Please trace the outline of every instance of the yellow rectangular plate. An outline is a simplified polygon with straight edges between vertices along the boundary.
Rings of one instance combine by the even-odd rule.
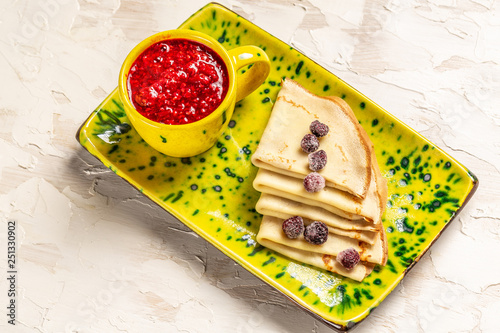
[[[388,295],[431,245],[473,194],[478,184],[476,177],[455,160],[338,78],[302,54],[228,9],[212,2],[192,15],[181,27],[205,32],[218,40],[228,49],[247,44],[256,45],[264,49],[273,63],[269,79],[252,94],[238,103],[228,128],[213,148],[203,154],[190,158],[171,158],[156,152],[143,141],[129,124],[116,90],[93,112],[77,133],[77,138],[82,145],[108,167],[223,252],[254,274],[280,291],[309,313],[336,330],[347,330],[366,317]],[[383,222],[387,232],[389,247],[389,258],[386,267],[378,267],[361,283],[286,258],[257,244],[255,240],[261,218],[254,208],[259,195],[251,186],[257,170],[249,161],[266,125],[283,77],[290,77],[317,95],[335,95],[344,99],[351,107],[373,142],[382,173],[388,180],[389,199]]]

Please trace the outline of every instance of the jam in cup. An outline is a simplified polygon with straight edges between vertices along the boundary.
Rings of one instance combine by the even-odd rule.
[[[177,157],[187,157],[199,154],[212,147],[225,129],[232,115],[236,102],[242,99],[259,87],[268,76],[270,69],[269,59],[263,50],[255,46],[242,46],[228,51],[213,38],[205,34],[191,30],[178,29],[158,33],[141,42],[132,50],[123,63],[119,78],[119,94],[130,122],[141,137],[153,148],[167,155]],[[245,73],[237,72],[240,68],[253,64]]]

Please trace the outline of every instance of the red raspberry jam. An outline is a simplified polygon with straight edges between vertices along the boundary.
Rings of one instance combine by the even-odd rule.
[[[128,87],[129,95],[135,108],[144,116],[151,120],[161,123],[170,124],[185,124],[197,121],[209,115],[221,104],[228,90],[229,83],[227,68],[219,55],[206,45],[188,39],[171,39],[156,43],[147,48],[133,63],[128,76]]]

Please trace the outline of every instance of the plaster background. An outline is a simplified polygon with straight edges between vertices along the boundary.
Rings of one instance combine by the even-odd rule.
[[[128,51],[142,39],[158,31],[175,28],[208,1],[68,0],[2,0],[0,19],[0,217],[3,226],[11,219],[18,221],[18,322],[15,328],[0,319],[0,331],[11,332],[325,332],[331,331],[207,243],[126,183],[80,147],[74,137],[78,128],[98,104],[116,87],[119,68]],[[311,57],[467,166],[480,180],[479,190],[459,216],[383,304],[353,331],[358,332],[497,332],[500,327],[500,255],[500,209],[497,201],[500,194],[500,66],[500,2],[488,0],[376,0],[372,1],[284,0],[253,1],[243,0],[219,2]],[[7,304],[7,280],[0,279],[0,304]],[[0,229],[0,244],[6,241],[6,226]],[[7,271],[5,255],[1,254],[0,270]]]

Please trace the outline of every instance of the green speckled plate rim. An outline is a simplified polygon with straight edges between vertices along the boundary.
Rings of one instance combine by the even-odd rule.
[[[313,307],[303,301],[272,278],[264,274],[260,273],[259,269],[248,262],[242,257],[231,249],[225,246],[216,239],[171,207],[166,210],[180,220],[198,234],[213,245],[259,278],[271,285],[309,314],[321,321],[331,328],[341,331],[345,331],[353,327],[364,319],[392,291],[407,273],[438,238],[443,231],[449,224],[459,213],[470,199],[478,187],[478,180],[467,168],[402,122],[395,118],[356,90],[334,75],[330,73],[337,80],[354,93],[358,95],[360,100],[368,101],[372,106],[377,108],[393,121],[415,135],[421,140],[434,147],[443,155],[460,167],[470,178],[471,185],[469,189],[468,193],[464,193],[465,198],[460,206],[450,220],[432,240],[428,246],[422,250],[418,256],[394,282],[393,284],[387,286],[384,292],[377,300],[376,305],[366,309],[364,313],[357,318],[353,318],[345,324],[337,322],[329,316],[322,313]],[[110,160],[106,158],[106,153],[99,150],[86,135],[83,129],[92,121],[97,110],[104,105],[117,96],[116,88],[89,117],[77,132],[77,139],[82,145],[86,149],[105,164],[109,168],[136,188],[141,189],[141,184],[121,173],[119,165],[113,164]],[[229,12],[233,15],[240,16],[222,5],[215,3],[209,3],[191,16],[181,27],[187,27],[188,23],[198,14],[202,13],[209,10],[220,10]],[[286,44],[265,31],[249,22],[246,22],[261,33],[267,34],[269,38],[274,40],[278,43]],[[144,194],[165,209],[160,200],[145,190]],[[312,62],[312,60],[303,55],[307,59]]]

